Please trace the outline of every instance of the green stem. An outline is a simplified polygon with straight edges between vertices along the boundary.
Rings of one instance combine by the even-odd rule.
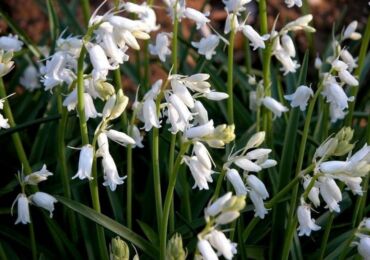
[[[153,174],[154,188],[155,198],[156,210],[157,222],[158,232],[161,228],[162,212],[162,203],[161,186],[160,177],[159,156],[159,129],[157,128],[153,128],[152,137],[152,158]]]
[[[85,26],[88,26],[89,21],[91,12],[90,9],[90,5],[89,0],[81,0],[81,4],[83,15],[84,22]]]
[[[228,51],[228,55],[227,76],[227,93],[229,96],[227,100],[227,108],[228,124],[233,126],[234,122],[233,99],[233,75],[234,55],[235,31],[236,27],[235,29],[233,25],[235,23],[231,22],[231,28],[229,40]],[[234,19],[235,15],[234,13],[232,19]]]
[[[58,113],[62,116],[58,123],[57,143],[58,149],[58,162],[61,175],[62,183],[64,194],[64,196],[70,199],[72,198],[71,194],[71,190],[70,186],[68,173],[67,162],[65,152],[65,133],[66,125],[68,117],[68,112],[66,108],[63,108],[62,102],[62,98],[60,89],[58,86],[57,91],[57,101]],[[70,231],[72,236],[73,241],[77,241],[77,233],[76,220],[73,211],[68,210],[67,213],[70,227]]]
[[[126,200],[127,208],[127,224],[128,228],[132,229],[132,200],[133,184],[132,153],[132,149],[133,149],[132,145],[128,145],[127,148],[127,155],[126,153],[127,159],[127,202]],[[129,127],[128,128],[128,135],[130,136],[132,135],[133,127],[136,116],[135,110],[134,109]]]
[[[367,22],[365,32],[361,42],[361,46],[359,55],[358,60],[358,66],[355,71],[354,75],[358,77],[360,77],[364,64],[370,39],[370,17],[369,15]],[[351,126],[355,105],[356,102],[350,102],[348,112],[345,123],[346,126]],[[356,97],[360,86],[356,86],[358,87],[352,87],[351,92],[351,96],[354,96],[356,101]]]
[[[19,134],[18,132],[12,134],[12,137],[13,141],[17,154],[18,158],[21,163],[25,173],[29,175],[32,171],[31,167],[28,160]],[[3,108],[5,116],[8,120],[8,123],[12,128],[17,126],[16,125],[11,108],[7,99],[5,99],[4,102],[4,108]],[[0,99],[4,99],[7,95],[3,80],[4,79],[0,78]]]
[[[271,44],[267,43],[266,48],[262,50],[263,56],[262,64],[263,70],[263,76],[264,92],[265,96],[271,96],[271,91],[270,84],[271,86],[270,74],[271,52],[272,48]],[[270,111],[265,108],[262,108],[263,129],[266,133],[266,139],[267,143],[271,143],[272,139],[271,134],[272,136],[272,131],[271,127],[272,121],[272,115]],[[267,10],[266,0],[259,0],[259,8],[260,26],[261,34],[263,35],[268,33]]]
[[[175,163],[173,167],[173,171],[170,174],[170,178],[168,188],[166,194],[164,205],[162,224],[160,232],[160,258],[161,260],[165,260],[166,258],[166,250],[167,234],[168,222],[171,205],[172,200],[177,178],[177,174],[179,170],[183,156],[187,150],[188,146],[191,143],[184,143],[182,146],[180,151],[176,159]]]
[[[333,221],[334,221],[334,213],[330,213],[329,219],[326,225],[322,240],[320,248],[320,255],[318,259],[322,260],[323,259],[324,259],[325,254],[328,240],[329,238],[330,233]]]
[[[85,114],[84,99],[84,72],[83,70],[84,60],[86,53],[86,49],[84,44],[81,49],[79,59],[78,57],[77,72],[77,109],[79,117],[80,128],[82,143],[84,146],[89,144],[89,139],[88,134],[87,123]],[[97,179],[97,170],[96,159],[95,155],[93,161],[92,174],[93,180],[89,184],[91,196],[93,207],[97,212],[101,212]],[[104,233],[104,229],[97,225],[97,236],[99,248],[99,251],[101,259],[108,259],[108,255],[106,249],[106,245]]]
[[[299,185],[295,185],[292,194],[288,216],[287,232],[285,236],[284,246],[283,244],[282,258],[280,258],[284,260],[288,259],[289,253],[294,232],[296,230],[296,226],[297,222],[294,216],[296,204],[297,203],[298,191]],[[302,168],[305,150],[308,137],[308,133],[314,108],[317,100],[322,90],[323,86],[323,81],[321,81],[317,90],[314,96],[309,105],[305,121],[305,123],[299,151],[297,164],[296,169],[296,176],[300,173]]]
[[[32,169],[27,158],[19,133],[17,132],[12,134],[12,138],[17,154],[18,158],[20,161],[26,175],[32,173]],[[16,125],[11,108],[7,99],[6,100],[7,95],[3,80],[4,79],[0,78],[0,99],[5,99],[3,108],[5,116],[8,120],[8,124],[12,127],[16,127]],[[37,260],[37,248],[34,230],[33,223],[29,224],[30,241],[32,254],[32,259]]]
[[[169,178],[170,180],[172,178],[171,174],[172,176],[174,165],[175,153],[176,143],[176,139],[177,135],[175,134],[171,134],[170,148],[169,155],[169,166],[168,168]],[[173,199],[171,203],[170,222],[170,233],[172,233],[174,229],[174,224],[175,220],[174,219],[174,203]]]

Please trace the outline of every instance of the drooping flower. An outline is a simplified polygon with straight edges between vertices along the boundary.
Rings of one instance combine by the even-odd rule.
[[[28,90],[32,92],[34,90],[40,87],[41,87],[39,80],[39,75],[38,71],[35,66],[29,65],[24,71],[21,78],[20,79],[20,84],[26,88]]]
[[[302,7],[302,0],[284,0],[284,1],[288,8],[292,8],[295,4],[297,7]]]
[[[268,213],[266,208],[265,208],[263,199],[255,190],[251,190],[249,193],[249,197],[251,200],[254,206],[255,216],[256,217],[258,216],[259,218],[264,219],[265,215]]]
[[[217,249],[218,254],[222,254],[223,255],[225,259],[232,259],[233,255],[236,253],[235,246],[225,235],[224,233],[215,229],[214,228],[207,236],[209,241],[213,248]]]
[[[213,170],[208,168],[195,156],[187,157],[189,156],[184,156],[183,160],[188,166],[195,182],[193,188],[198,187],[200,191],[204,189],[207,190],[209,189],[208,182],[213,182],[213,180],[211,176],[213,174]]]
[[[89,180],[92,180],[91,173],[93,160],[94,154],[94,150],[92,146],[88,144],[82,147],[80,153],[79,160],[79,164],[78,171],[75,176],[72,177],[72,179],[78,178],[82,180],[86,178]]]
[[[357,246],[358,253],[366,260],[370,259],[370,237],[368,236],[363,236],[360,240]]]
[[[313,90],[306,86],[302,85],[300,86],[299,86],[293,94],[284,96],[287,100],[291,101],[291,106],[293,107],[297,107],[299,106],[301,111],[305,111],[306,109],[308,100],[314,95]]]
[[[29,197],[30,201],[35,205],[49,211],[49,217],[52,218],[54,209],[54,203],[58,202],[57,201],[54,197],[46,193],[42,192],[37,192],[35,193]]]
[[[247,189],[241,177],[238,172],[234,169],[228,169],[226,175],[227,179],[229,180],[233,187],[237,196],[243,196],[247,194]]]
[[[342,40],[349,39],[353,40],[357,40],[361,39],[361,34],[357,32],[356,31],[358,24],[359,23],[355,20],[350,23],[344,31]]]
[[[0,49],[2,49],[6,51],[14,52],[19,51],[22,49],[23,43],[22,41],[18,40],[18,36],[17,35],[13,36],[14,35],[10,34],[7,36],[1,36],[0,39]]]
[[[243,25],[238,28],[241,30],[242,30],[243,34],[249,39],[250,43],[250,44],[253,48],[253,50],[260,48],[264,49],[265,48],[265,44],[264,41],[266,41],[269,37],[268,35],[260,36],[259,33],[254,30],[252,26],[248,25]]]
[[[297,229],[299,232],[298,236],[304,236],[302,235],[310,236],[310,235],[312,231],[316,231],[321,229],[321,227],[315,224],[315,220],[311,218],[311,211],[309,206],[305,204],[303,204],[298,207],[297,212],[297,216],[299,224],[299,226]]]
[[[106,54],[101,46],[97,44],[88,44],[87,48],[93,68],[92,75],[94,80],[106,80],[109,70],[113,70],[118,68],[118,65],[114,66],[112,66],[109,62]]]
[[[108,153],[103,156],[102,162],[104,174],[104,178],[105,182],[102,184],[105,186],[109,186],[110,190],[115,192],[117,185],[123,184],[124,177],[120,177],[115,163],[112,157],[109,153]]]
[[[282,104],[271,97],[266,97],[262,99],[262,104],[274,114],[274,117],[281,117],[281,116],[283,112],[287,112],[289,109],[283,105]]]
[[[215,49],[216,49],[220,41],[220,39],[217,35],[213,34],[211,34],[207,36],[202,38],[201,39],[199,42],[191,42],[192,46],[193,46],[198,49],[198,53],[205,56],[207,60],[211,60],[213,55],[217,54],[216,53]]]
[[[169,36],[170,35],[169,33],[161,32],[162,33],[158,33],[156,37],[156,41],[154,45],[153,44],[149,44],[149,50],[151,55],[157,55],[162,62],[165,62],[166,60],[166,56],[171,55],[171,51],[169,47],[170,43]]]
[[[340,208],[338,204],[342,199],[342,194],[339,188],[333,179],[329,177],[319,177],[319,183],[318,181],[320,192],[320,193],[322,197],[326,203],[328,208],[329,208],[330,212],[334,211],[339,213],[340,212]]]
[[[204,239],[200,239],[202,240],[198,240],[197,247],[199,251],[203,258],[203,259],[212,260],[218,260],[218,256],[217,255],[208,241]]]
[[[201,29],[205,24],[207,24],[210,20],[206,17],[209,16],[209,13],[205,13],[205,14],[195,9],[187,7],[184,12],[183,15],[187,18],[193,20],[196,24],[196,28],[197,30]]]
[[[112,129],[111,129],[107,131],[106,130],[106,134],[109,139],[123,146],[125,146],[129,144],[133,145],[135,144],[135,140],[126,134],[122,132],[117,131]]]
[[[31,223],[29,209],[29,201],[26,195],[22,193],[16,197],[16,198],[11,208],[11,214],[13,214],[13,208],[16,202],[17,204],[17,218],[15,224],[21,223],[24,224]]]

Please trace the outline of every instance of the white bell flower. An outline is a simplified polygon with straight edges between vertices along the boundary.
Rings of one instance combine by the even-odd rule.
[[[338,75],[342,82],[343,82],[350,86],[358,86],[359,84],[358,80],[348,71],[346,70],[342,70],[338,72]]]
[[[94,154],[94,150],[92,146],[88,144],[81,148],[79,159],[79,162],[78,171],[75,176],[72,177],[72,179],[78,178],[82,180],[86,178],[90,180],[94,179],[91,176],[92,166]]]
[[[284,34],[281,38],[281,44],[283,49],[288,53],[290,57],[294,57],[296,56],[296,52],[295,47],[293,41],[289,35],[288,34]]]
[[[156,105],[153,99],[148,99],[144,101],[142,109],[143,113],[143,117],[145,125],[144,126],[145,131],[149,131],[153,128],[151,127],[159,128],[161,127],[157,113]]]
[[[194,118],[186,105],[181,98],[174,93],[175,94],[172,94],[166,95],[167,102],[173,105],[174,107],[177,111],[180,117],[184,122],[188,122]]]
[[[223,255],[225,259],[232,259],[235,251],[234,252],[234,247],[232,242],[227,238],[226,237],[224,233],[215,229],[210,232],[210,233],[207,237],[212,247],[216,249],[218,253]]]
[[[72,57],[77,58],[80,56],[81,46],[82,48],[83,43],[82,39],[78,37],[69,36],[66,38],[62,38],[62,34],[57,40],[56,44],[56,48],[58,51],[62,51],[67,53],[71,55]]]
[[[204,106],[200,101],[196,100],[194,103],[194,106],[192,110],[191,110],[193,114],[194,118],[193,122],[195,126],[196,125],[198,124],[201,125],[206,124],[209,120],[208,113]]]
[[[370,237],[368,236],[364,236],[362,237],[361,237],[359,242],[357,246],[358,253],[366,260],[370,259]]]
[[[299,86],[293,94],[284,96],[285,99],[291,101],[291,106],[293,107],[297,107],[299,106],[301,111],[305,111],[307,106],[308,101],[314,94],[312,89],[306,86],[302,85],[300,86]]]
[[[304,236],[302,235],[310,236],[311,232],[313,231],[317,231],[321,229],[321,227],[315,224],[315,220],[311,218],[311,210],[309,206],[304,204],[298,207],[297,212],[297,216],[299,224],[299,226],[297,229],[299,232],[298,236]]]
[[[289,109],[271,97],[264,97],[262,100],[262,104],[273,113],[275,118],[277,117],[281,117],[281,116],[283,112],[287,112]]]
[[[348,50],[344,49],[340,52],[340,56],[343,61],[348,65],[348,70],[351,71],[355,68],[357,68],[358,67],[357,62],[357,58],[355,59]]]
[[[21,223],[24,224],[31,223],[29,209],[29,201],[26,195],[22,193],[20,195],[19,193],[12,205],[11,210],[11,215],[13,215],[13,208],[15,204],[16,202],[17,204],[17,218],[15,224]]]
[[[125,54],[125,51],[127,51],[128,47],[126,46],[121,47],[123,48],[119,48],[114,37],[113,32],[113,27],[110,23],[106,22],[105,22],[100,25],[98,29],[94,31],[95,32],[97,41],[99,44],[104,50],[106,54],[109,58],[109,62],[114,66],[116,66],[123,63],[129,59],[129,56]]]
[[[324,88],[321,94],[325,97],[327,102],[334,104],[339,108],[342,110],[348,108],[348,102],[353,100],[353,98],[348,98],[342,87],[338,84],[334,78],[330,77],[329,78],[329,79],[324,81]]]
[[[109,154],[109,143],[108,138],[105,132],[103,132],[99,134],[97,140],[99,149],[96,152],[96,157],[103,157],[107,154]]]
[[[24,71],[20,79],[20,84],[26,88],[28,90],[32,92],[34,90],[41,87],[39,77],[40,76],[38,71],[35,66],[29,65]]]
[[[139,18],[140,19],[145,23],[146,23],[149,28],[149,32],[158,30],[160,26],[156,24],[156,14],[154,10],[144,2],[140,5],[134,3],[128,2],[124,2],[122,5],[126,11],[137,14]]]
[[[4,128],[5,129],[10,128],[10,126],[8,122],[8,119],[4,118],[2,114],[0,114],[0,129]]]
[[[319,180],[319,185],[320,193],[322,197],[326,203],[328,208],[329,208],[330,212],[334,211],[338,213],[340,212],[340,208],[338,204],[342,199],[342,195],[340,190],[339,188],[333,179],[328,177],[320,177]]]
[[[193,151],[192,151],[200,162],[208,169],[211,169],[212,167],[213,161],[211,156],[204,144],[203,144],[200,142],[196,141],[193,145]]]
[[[315,32],[315,29],[307,24],[312,21],[313,17],[311,14],[309,14],[300,17],[293,21],[288,23],[282,28],[281,33],[286,33],[287,31],[291,31],[304,30],[308,32]]]
[[[318,55],[317,55],[314,62],[314,65],[317,70],[320,70],[322,65],[322,61]]]
[[[174,94],[179,98],[180,98],[183,103],[190,109],[194,107],[194,99],[186,86],[179,81],[177,80],[171,80],[171,87]]]
[[[234,13],[228,13],[225,23],[224,33],[227,34],[232,31],[232,28],[236,33],[236,31],[239,27],[239,24],[237,15],[234,15]]]
[[[337,104],[333,103],[331,103],[329,107],[329,112],[332,124],[333,123],[334,123],[338,120],[342,120],[346,116],[347,112],[346,112],[340,108]]]
[[[265,44],[264,41],[266,41],[269,37],[268,35],[260,36],[258,32],[254,30],[252,26],[248,25],[243,25],[239,27],[239,30],[242,30],[243,34],[249,39],[250,43],[250,44],[253,48],[253,50],[255,50],[259,48],[263,49],[265,48]]]
[[[311,189],[308,195],[309,200],[313,203],[315,207],[321,206],[320,205],[320,199],[319,197],[320,191],[319,189],[315,184]],[[305,190],[306,190],[311,181],[312,178],[308,176],[306,176],[304,177],[303,186]]]
[[[213,172],[212,169],[209,169],[204,166],[195,155],[191,157],[184,157],[185,162],[188,166],[194,179],[195,183],[193,187],[194,188],[198,187],[200,191],[204,189],[207,190],[209,189],[208,182],[213,182],[213,181],[211,176]]]
[[[207,13],[205,14],[195,9],[188,7],[187,7],[184,12],[183,15],[187,18],[193,20],[196,24],[196,29],[198,30],[201,28],[210,21],[207,17],[208,15],[209,17],[209,13]]]
[[[54,203],[58,202],[57,201],[54,197],[46,193],[42,192],[37,192],[35,193],[29,197],[30,201],[35,205],[49,211],[49,217],[52,218],[54,209]]]
[[[115,163],[111,155],[108,153],[103,156],[102,162],[104,174],[104,178],[105,182],[103,182],[104,187],[105,186],[110,186],[108,187],[112,190],[110,191],[115,191],[117,186],[123,184],[124,177],[120,177]]]
[[[244,157],[240,158],[239,158],[234,161],[235,164],[242,169],[249,172],[258,172],[262,170],[262,167],[248,159]]]
[[[66,79],[68,72],[66,68],[67,63],[67,59],[66,55],[62,52],[56,52],[52,57],[50,60],[47,60],[46,65],[41,71],[42,74],[44,74],[43,78],[41,80],[43,83],[45,87],[45,91],[49,90],[62,83]]]
[[[101,114],[97,112],[92,98],[90,94],[86,93],[84,93],[84,106],[86,121],[87,121],[91,118],[95,118],[101,116]]]
[[[106,80],[109,70],[114,70],[118,68],[118,65],[114,66],[112,66],[109,62],[106,54],[101,46],[96,44],[88,44],[87,48],[93,68],[92,75],[94,80]]]
[[[111,129],[107,131],[106,130],[106,134],[109,139],[123,146],[125,146],[129,144],[134,145],[135,145],[135,141],[133,138],[122,132],[117,131],[112,129]]]
[[[284,49],[280,48],[276,50],[273,53],[278,60],[279,60],[283,67],[280,69],[282,70],[284,75],[286,75],[289,73],[295,73],[300,66],[297,62],[297,61],[292,59],[289,54]]]
[[[354,40],[358,40],[362,37],[360,33],[356,32],[357,26],[358,26],[358,22],[356,21],[352,21],[346,28],[343,34],[343,36],[342,40],[349,39]]]
[[[170,46],[169,33],[162,32],[157,34],[155,44],[149,44],[149,51],[151,55],[157,55],[162,62],[165,62],[166,60],[166,56],[172,55],[171,54],[171,49],[168,47]]]
[[[185,137],[189,139],[201,138],[202,137],[212,134],[214,131],[214,125],[213,120],[211,120],[206,123],[205,124],[193,127],[190,128],[185,131],[184,136]]]
[[[225,0],[221,1],[223,2],[225,6],[225,10],[229,13],[234,13],[237,15],[239,15],[239,13],[245,11],[246,9],[245,5],[252,1],[250,0]]]
[[[240,215],[241,214],[237,211],[224,211],[226,212],[222,212],[219,216],[218,215],[215,221],[217,225],[225,225],[230,223],[237,219]]]
[[[266,208],[265,208],[263,199],[262,198],[255,190],[251,190],[249,193],[249,197],[251,200],[254,206],[255,215],[254,216],[259,218],[264,219],[265,215],[268,213]]]
[[[180,131],[183,132],[185,129],[187,124],[180,116],[178,112],[174,106],[170,103],[168,103],[167,106],[167,115],[168,119],[167,122],[171,124],[171,128],[168,130],[173,134],[175,134]]]
[[[297,7],[302,7],[302,0],[284,0],[284,1],[288,8],[290,8],[294,7],[295,4]]]
[[[231,192],[227,192],[222,196],[217,199],[210,205],[205,209],[205,215],[208,216],[215,216],[221,212],[228,201],[232,198],[232,194]]]
[[[247,189],[243,181],[238,172],[234,169],[228,169],[226,173],[226,176],[228,180],[232,185],[234,189],[237,196],[243,196],[247,194]]]
[[[199,239],[197,243],[197,247],[199,251],[203,258],[203,259],[208,260],[217,260],[219,259],[217,255],[214,251],[212,247],[208,241],[204,239]]]
[[[230,97],[229,96],[227,93],[215,91],[212,91],[208,93],[203,94],[205,95],[203,96],[209,100],[218,101],[224,100]]]
[[[249,187],[254,191],[264,200],[268,198],[269,196],[269,194],[263,182],[254,175],[248,175],[247,179],[246,180]]]
[[[2,49],[6,51],[9,51],[16,52],[21,50],[23,45],[23,42],[19,40],[17,35],[13,36],[14,35],[10,34],[7,36],[1,36],[0,39],[0,49]]]
[[[213,55],[217,54],[216,53],[215,49],[216,49],[220,41],[220,39],[217,35],[213,34],[209,34],[208,36],[201,38],[199,42],[191,42],[192,46],[198,49],[198,53],[205,56],[207,60],[211,60]]]

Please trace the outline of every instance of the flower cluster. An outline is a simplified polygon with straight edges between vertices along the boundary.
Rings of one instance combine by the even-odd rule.
[[[250,138],[245,147],[241,150],[236,152],[230,156],[228,162],[224,164],[224,169],[227,171],[226,176],[228,180],[232,185],[235,191],[238,196],[244,196],[248,194],[254,206],[255,215],[263,219],[267,213],[267,211],[264,205],[264,200],[268,198],[269,194],[264,184],[257,176],[251,173],[257,173],[267,168],[274,167],[277,163],[275,160],[267,158],[272,149],[258,148],[264,141],[265,137],[265,132],[258,132]],[[243,171],[242,178],[239,174],[237,170],[231,167],[232,163]]]
[[[229,192],[216,200],[205,209],[205,214],[206,226],[201,233],[198,234],[198,239],[197,248],[203,259],[218,259],[218,255],[222,255],[226,259],[231,259],[237,252],[236,248],[237,244],[230,241],[222,231],[218,229],[220,225],[225,225],[232,222],[240,216],[240,212],[245,206],[245,196],[232,196],[232,192]]]
[[[354,195],[363,196],[362,186],[361,188],[362,179],[370,172],[370,146],[366,144],[362,148],[352,155],[349,153],[353,149],[354,145],[350,143],[353,136],[353,131],[349,128],[344,128],[334,136],[328,139],[316,150],[314,157],[315,168],[313,177],[307,175],[303,176],[303,186],[308,199],[311,201],[314,207],[320,206],[320,194],[330,212],[340,212],[340,208],[339,204],[342,200],[342,192],[335,180],[342,181]],[[297,214],[300,225],[299,229],[300,231],[299,235],[310,235],[311,230],[315,231],[320,229],[311,218],[310,206],[305,201],[305,194],[301,199],[301,205],[298,209]],[[328,160],[329,157],[336,156],[342,156],[348,153],[350,154],[345,161],[335,160]]]
[[[47,180],[48,177],[54,175],[46,169],[46,165],[44,165],[39,171],[33,172],[27,176],[23,176],[23,174],[19,174],[18,179],[20,183],[22,189],[22,193],[18,194],[12,205],[11,210],[11,214],[13,214],[13,207],[17,202],[17,211],[18,215],[15,224],[21,223],[24,224],[31,223],[29,208],[30,203],[37,206],[49,211],[50,218],[52,218],[54,209],[54,205],[57,201],[54,197],[47,193],[38,191],[31,195],[27,197],[25,190],[25,185],[36,185],[41,182]]]

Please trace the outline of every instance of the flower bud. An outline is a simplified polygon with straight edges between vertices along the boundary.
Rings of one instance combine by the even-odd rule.
[[[265,132],[263,131],[255,133],[250,139],[249,139],[245,148],[245,150],[250,150],[248,149],[254,148],[259,146],[264,142],[265,138]]]
[[[129,100],[127,96],[125,96],[122,90],[123,89],[119,89],[117,93],[117,97],[115,106],[112,109],[112,111],[110,116],[110,120],[112,120],[117,118],[122,114],[125,109],[127,105]]]
[[[186,258],[186,253],[183,247],[183,244],[181,235],[177,233],[175,233],[169,241],[167,245],[166,255],[166,259],[169,260],[185,260]]]
[[[118,237],[112,238],[111,242],[110,253],[110,260],[129,260],[129,248],[126,242],[124,242],[121,238],[117,236]]]
[[[104,100],[108,100],[110,97],[111,96],[115,94],[115,90],[113,86],[109,83],[105,81],[99,81],[96,85],[96,89],[99,94],[100,97]]]

